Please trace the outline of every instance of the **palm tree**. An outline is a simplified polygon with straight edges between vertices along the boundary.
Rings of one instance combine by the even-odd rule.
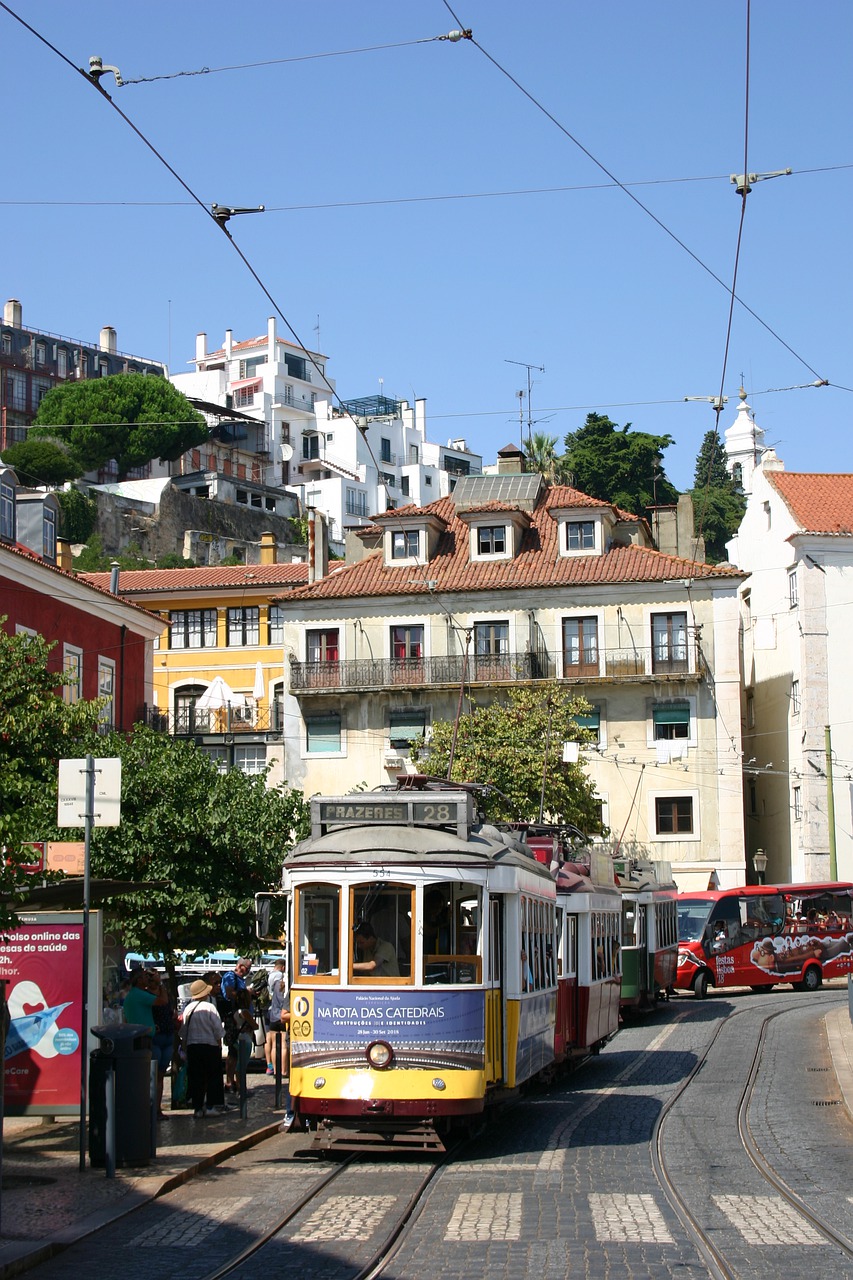
[[[557,453],[556,449],[558,438],[539,432],[528,437],[526,452],[526,463],[528,472],[540,473],[549,484],[561,484],[570,483],[572,479],[571,473],[567,467],[565,457]]]

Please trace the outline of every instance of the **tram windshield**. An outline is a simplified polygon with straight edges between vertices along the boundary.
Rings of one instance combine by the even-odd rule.
[[[352,966],[354,980],[395,979],[409,980],[412,973],[412,919],[414,900],[414,889],[409,885],[375,882],[365,885],[355,885],[352,890],[351,911],[354,944]]]
[[[325,884],[309,884],[300,887],[295,896],[295,937],[298,941],[297,978],[324,975],[332,976],[338,974],[340,943],[340,891],[338,886]]]
[[[701,940],[710,913],[715,904],[714,900],[702,899],[678,899],[678,942],[697,942]]]

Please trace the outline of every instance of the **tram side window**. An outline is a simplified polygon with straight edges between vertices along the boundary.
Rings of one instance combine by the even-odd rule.
[[[593,979],[603,980],[615,977],[621,972],[621,956],[619,944],[620,934],[620,918],[617,912],[593,912],[591,920],[591,945],[592,949],[591,962]]]
[[[521,896],[522,943],[521,950],[522,991],[535,991],[544,990],[555,985],[554,954],[555,908],[553,903]]]
[[[366,923],[373,936],[354,933],[352,961],[367,967],[352,970],[352,979],[356,981],[372,981],[379,978],[409,981],[412,973],[412,919],[414,891],[411,886],[388,883],[379,885],[373,883],[366,885],[357,885],[352,889],[351,914],[354,931],[359,924]]]
[[[622,945],[626,947],[634,947],[636,943],[636,927],[637,905],[633,900],[627,899],[622,903]]]
[[[677,906],[674,899],[655,903],[656,945],[658,949],[672,947],[677,944]]]
[[[337,976],[339,971],[340,935],[340,890],[335,885],[317,884],[298,887],[295,892],[295,937],[299,940],[298,945],[299,956],[295,981],[312,981],[316,978]]]
[[[453,881],[429,885],[424,889],[423,923],[422,933],[423,941],[424,979],[427,984],[456,984],[479,983],[482,979],[482,962],[480,950],[482,907],[482,893],[479,886]]]

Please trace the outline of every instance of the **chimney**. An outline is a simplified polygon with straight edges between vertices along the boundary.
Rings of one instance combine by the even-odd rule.
[[[524,453],[519,447],[509,444],[497,452],[498,474],[524,474],[526,461]]]
[[[22,328],[22,304],[16,299],[9,299],[4,306],[3,323],[15,328]]]
[[[111,563],[110,588],[110,592],[113,594],[118,594],[119,586],[120,564],[113,560]]]
[[[308,519],[308,579],[309,585],[325,577],[328,571],[328,535],[325,517],[322,512],[310,508],[307,513]]]
[[[227,329],[225,333],[224,346],[224,352],[225,360],[228,361],[232,359],[233,333],[231,329]]]
[[[202,332],[196,335],[196,363],[199,364],[205,360],[207,355],[207,334]]]
[[[268,317],[267,342],[267,360],[269,365],[272,366],[277,357],[276,347],[277,343],[277,325],[275,316]]]
[[[72,557],[71,544],[67,539],[57,538],[56,549],[56,565],[61,569],[70,572],[72,571]]]
[[[115,354],[117,350],[116,330],[110,326],[103,326],[100,331],[99,345],[100,350],[111,354]]]
[[[270,531],[266,531],[261,534],[259,563],[263,565],[277,564],[277,548],[276,537],[274,533]]]

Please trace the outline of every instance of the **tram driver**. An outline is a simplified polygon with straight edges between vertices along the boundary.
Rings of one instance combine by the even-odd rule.
[[[377,936],[371,924],[363,920],[354,927],[354,939],[364,958],[353,962],[353,971],[370,973],[376,976],[400,976],[399,964],[395,950],[391,944]]]

